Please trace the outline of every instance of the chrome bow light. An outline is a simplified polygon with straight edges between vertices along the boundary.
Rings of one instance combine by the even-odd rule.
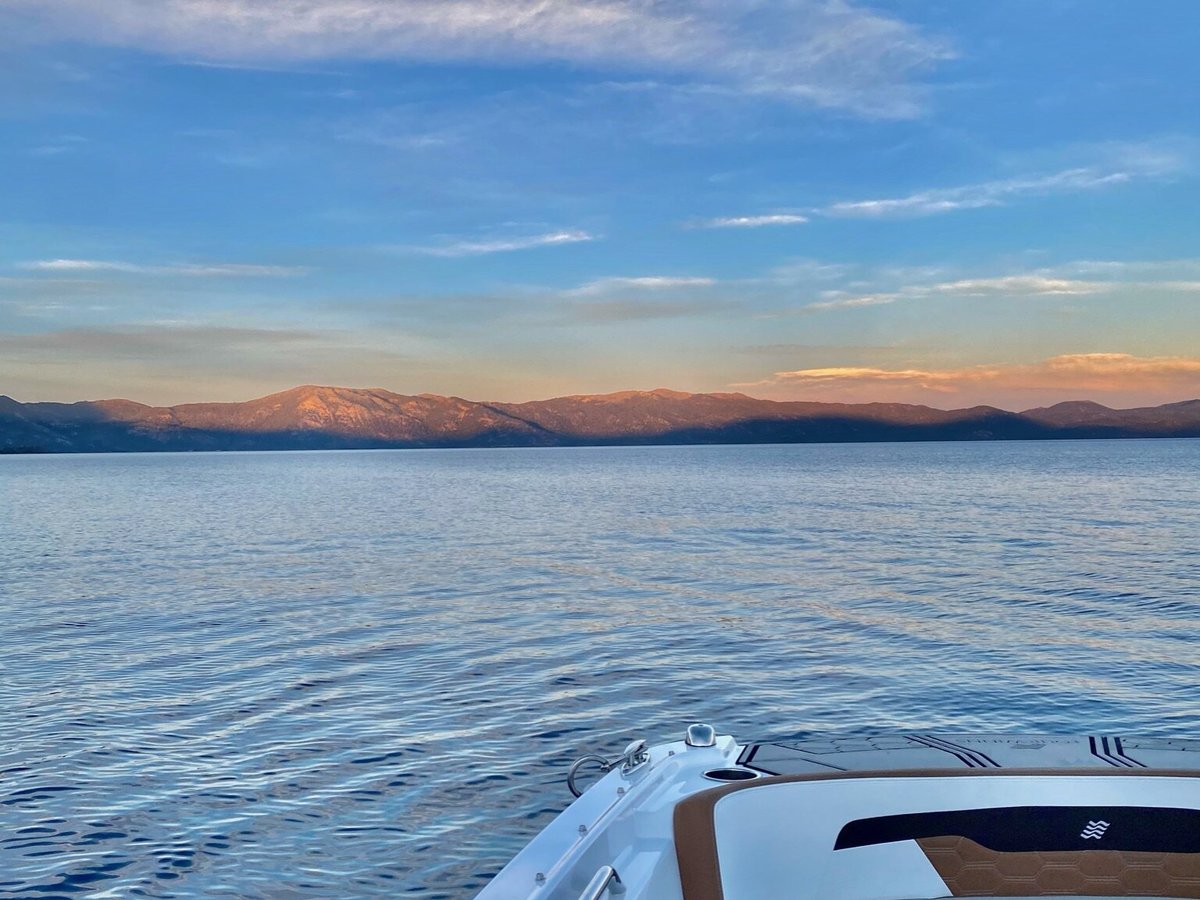
[[[700,748],[714,746],[716,742],[716,732],[712,725],[700,723],[695,723],[686,728],[685,743],[688,747]]]

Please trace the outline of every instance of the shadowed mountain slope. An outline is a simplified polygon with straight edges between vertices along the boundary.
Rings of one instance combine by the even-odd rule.
[[[952,410],[901,404],[839,404],[767,401],[735,393],[690,394],[666,390],[571,396],[526,403],[483,403],[429,394],[401,395],[384,390],[304,386],[243,403],[198,403],[156,408],[122,399],[71,403],[21,403],[0,395],[0,452],[88,452],[168,450],[236,450],[522,446],[632,444],[1034,439],[1109,437],[1200,437],[1200,400],[1119,411],[1091,402],[1067,402],[1018,414],[986,406]]]
[[[1074,429],[1078,436],[1122,436],[1131,431],[1141,432],[1145,436],[1158,436],[1172,434],[1195,436],[1196,425],[1200,422],[1200,400],[1191,400],[1154,407],[1115,410],[1097,403],[1082,401],[1069,401],[1049,407],[1029,410],[1022,414],[1025,418],[1053,427]]]

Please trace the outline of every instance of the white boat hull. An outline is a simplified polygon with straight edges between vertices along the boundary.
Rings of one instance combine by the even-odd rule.
[[[911,900],[957,896],[1143,896],[1200,897],[1200,742],[1102,738],[908,735],[740,745],[727,735],[706,748],[677,743],[651,747],[647,759],[627,772],[615,768],[592,786],[524,849],[480,894],[480,899],[521,898],[560,900],[612,896],[661,900],[743,900],[779,897],[800,900]],[[745,779],[723,784],[713,777]]]

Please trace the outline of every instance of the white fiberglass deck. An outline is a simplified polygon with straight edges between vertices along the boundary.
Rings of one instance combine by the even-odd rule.
[[[1096,737],[902,735],[740,745],[724,736],[707,748],[675,743],[651,748],[646,761],[624,772],[616,768],[585,792],[495,878],[479,897],[577,900],[591,886],[598,898],[624,890],[624,897],[660,900],[746,900],[779,897],[820,900],[893,900],[963,896],[1135,896],[1200,897],[1200,742]],[[606,866],[619,875],[599,890]]]

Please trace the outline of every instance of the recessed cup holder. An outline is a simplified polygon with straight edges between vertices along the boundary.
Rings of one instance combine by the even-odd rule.
[[[760,777],[760,774],[752,770],[741,768],[722,768],[704,771],[703,776],[708,779],[721,782],[733,782],[751,780]]]

